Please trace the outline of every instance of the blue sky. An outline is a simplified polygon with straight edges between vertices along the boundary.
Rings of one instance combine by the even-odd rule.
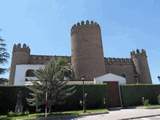
[[[148,54],[148,59],[152,77],[154,83],[158,83],[157,77],[160,72],[160,0],[0,0],[0,26],[1,30],[0,35],[2,38],[6,39],[8,51],[9,51],[11,55],[12,48],[14,43],[25,43],[29,45],[31,49],[31,54],[71,55],[71,50],[70,29],[73,24],[79,21],[84,20],[93,20],[98,22],[101,26],[103,43],[104,53],[106,57],[130,57],[130,51],[139,48],[145,48]],[[7,66],[11,65],[9,60],[9,62]],[[7,77],[8,73],[3,76]]]

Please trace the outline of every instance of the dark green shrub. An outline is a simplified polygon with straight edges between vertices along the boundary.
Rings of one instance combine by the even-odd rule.
[[[157,101],[159,105],[160,103],[160,93],[157,97]]]
[[[121,91],[122,103],[124,107],[131,106],[143,105],[142,101],[142,97],[144,97],[146,99],[148,99],[150,104],[157,104],[158,102],[157,97],[160,93],[160,85],[124,85],[126,86],[121,86]],[[0,114],[6,114],[10,111],[15,111],[16,99],[18,91],[22,91],[23,95],[23,105],[24,111],[35,112],[35,107],[32,107],[28,106],[26,99],[28,97],[29,97],[30,90],[28,88],[24,87],[15,87],[17,86],[11,87],[2,87],[1,85],[0,90]],[[104,101],[107,97],[107,85],[85,85],[85,91],[87,94],[86,103],[86,107],[89,108],[104,108],[106,103]],[[54,110],[58,111],[71,110],[82,109],[82,105],[80,104],[80,100],[81,102],[83,97],[82,94],[82,90],[83,86],[81,85],[74,85],[76,90],[76,92],[72,95],[66,99],[65,99],[63,104],[59,105],[55,105]],[[44,105],[43,105],[40,107],[43,112],[44,110]]]
[[[10,117],[15,116],[15,113],[11,111],[7,113],[9,114],[6,116]]]
[[[145,106],[149,106],[150,104],[149,103],[149,99],[145,99],[143,105]]]
[[[23,103],[22,101],[23,106],[23,110],[26,111],[35,112],[35,107],[32,107],[27,104],[26,98],[28,98],[31,91],[26,87],[22,86],[14,86],[12,87],[0,87],[0,114],[6,114],[10,111],[14,111],[15,109],[16,101],[17,97],[17,93],[20,91],[22,91],[23,95]],[[85,92],[88,94],[86,100],[86,104],[87,108],[100,108],[104,107],[104,105],[103,101],[107,94],[107,86],[105,85],[85,85]],[[63,104],[59,105],[55,105],[55,106],[53,109],[57,111],[58,110],[64,111],[65,110],[71,110],[82,109],[82,105],[81,107],[80,102],[82,99],[82,85],[75,85],[76,91],[74,94],[66,99],[65,100]],[[42,105],[41,108],[42,111],[44,111],[44,105]]]
[[[85,93],[87,93],[86,102],[86,107],[89,108],[102,108],[106,107],[104,105],[104,98],[106,98],[107,94],[107,86],[105,85],[85,85]],[[57,105],[56,109],[67,110],[83,109],[82,108],[82,104],[81,106],[80,101],[82,101],[83,97],[82,93],[84,92],[82,92],[83,86],[81,85],[75,85],[76,92],[71,96],[66,99],[64,104],[62,105]]]
[[[28,88],[20,86],[1,86],[0,89],[0,113],[6,114],[10,111],[14,111],[15,110],[15,106],[17,101],[17,93],[20,91],[22,91],[23,95],[22,103],[24,110],[24,111],[29,109],[29,108],[31,109],[28,105],[26,101],[26,97],[28,97],[29,92],[30,92]]]
[[[29,111],[25,111],[24,113],[25,115],[29,115]]]
[[[159,103],[157,101],[157,97],[160,93],[160,85],[123,85],[125,86],[121,86],[121,90],[122,102],[124,107],[133,106],[142,105],[142,97],[146,98],[144,99],[149,99],[150,103],[151,104],[155,104]]]
[[[16,113],[11,111],[9,112],[8,112],[7,116],[10,117],[21,116],[26,114],[22,113]]]

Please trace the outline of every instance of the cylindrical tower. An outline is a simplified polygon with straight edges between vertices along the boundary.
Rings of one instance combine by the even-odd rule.
[[[152,83],[150,72],[148,63],[147,58],[146,52],[143,48],[141,51],[137,49],[136,51],[132,51],[131,54],[131,58],[135,66],[136,70],[137,73],[139,78],[138,82],[141,83],[145,83],[149,84]]]
[[[11,85],[15,84],[14,83],[14,79],[15,75],[16,65],[21,64],[27,64],[29,60],[30,54],[30,49],[27,45],[26,47],[26,43],[25,45],[24,43],[22,47],[20,43],[19,44],[15,45],[17,44],[14,44],[12,54],[12,58],[10,70],[9,83]]]
[[[79,79],[83,76],[85,76],[85,79],[91,80],[95,77],[105,74],[105,66],[104,59],[102,42],[100,26],[95,22],[91,21],[90,23],[88,20],[85,22],[83,21],[80,23],[75,24],[71,29],[71,33],[72,49],[72,53],[71,60],[72,66],[75,72],[77,79]]]

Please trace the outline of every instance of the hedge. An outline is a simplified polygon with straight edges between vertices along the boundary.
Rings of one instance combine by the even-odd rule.
[[[158,102],[157,97],[160,93],[160,85],[126,85],[124,86],[119,87],[121,88],[121,90],[122,102],[124,107],[133,106],[142,105],[142,97],[146,98],[144,99],[149,99],[149,103],[152,104],[157,104]]]
[[[104,106],[104,100],[107,96],[107,86],[105,85],[85,85],[85,93],[87,93],[86,102],[86,107],[89,108],[103,108]],[[83,86],[81,85],[77,85],[75,86],[76,90],[76,93],[69,97],[66,101],[67,105],[66,103],[65,106],[67,109],[80,109],[82,107],[80,103],[81,100],[82,102],[83,94],[82,96],[83,91],[81,90],[83,90]]]
[[[10,111],[14,111],[15,109],[17,93],[20,91],[22,91],[23,95],[23,104],[24,110],[28,110],[33,111],[33,107],[28,106],[26,99],[27,98],[29,97],[29,92],[31,92],[28,88],[24,87],[17,86],[9,87],[2,87],[1,85],[0,90],[0,113],[3,114],[1,113],[5,114]],[[87,108],[103,108],[104,106],[104,98],[106,98],[107,92],[107,86],[105,85],[85,85],[85,92],[87,93],[86,104]],[[83,97],[82,94],[82,85],[74,85],[76,90],[76,92],[72,95],[66,99],[64,104],[55,106],[54,109],[55,110],[72,110],[81,109],[82,107],[80,103]],[[66,86],[69,87],[69,86],[70,85]],[[35,111],[35,108],[34,109]],[[42,109],[43,111],[43,108]]]
[[[121,92],[122,102],[124,107],[133,106],[142,105],[142,97],[146,98],[144,99],[149,99],[150,104],[157,104],[157,97],[160,93],[160,85],[123,85],[125,86],[120,86]],[[1,113],[5,114],[10,111],[14,111],[15,109],[17,93],[20,91],[22,91],[23,95],[23,104],[24,110],[29,110],[34,112],[35,108],[28,106],[27,101],[26,103],[26,98],[28,98],[31,91],[27,88],[23,86],[19,86],[7,87],[1,86],[0,89],[0,113],[3,114]],[[85,92],[87,93],[86,104],[87,108],[103,108],[107,105],[104,105],[104,99],[108,97],[107,90],[107,85],[85,85]],[[83,97],[82,94],[82,90],[83,86],[81,85],[74,85],[76,90],[76,92],[72,95],[66,99],[64,104],[55,106],[54,109],[54,110],[58,111],[63,110],[73,110],[82,109],[82,105],[80,104],[80,100],[81,102]],[[42,111],[43,109],[45,107],[42,107]]]
[[[25,87],[20,87],[22,86],[16,87],[12,86],[14,87],[9,86],[11,87],[6,86],[5,88],[5,86],[1,86],[0,89],[0,113],[6,113],[10,111],[14,111],[17,99],[17,93],[20,91],[22,91],[23,95],[22,98],[23,96],[23,102],[22,100],[23,104],[24,110],[28,109],[29,107],[27,104],[26,99],[24,99],[27,95],[28,97],[29,91],[30,90]]]

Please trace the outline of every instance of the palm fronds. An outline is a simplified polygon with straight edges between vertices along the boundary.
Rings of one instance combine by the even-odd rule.
[[[74,74],[72,71],[71,66],[66,59],[58,58],[54,58],[46,65],[44,69],[40,69],[36,71],[35,72],[35,76],[37,77],[37,81],[33,81],[33,85],[28,88],[32,91],[32,94],[29,95],[32,97],[28,98],[28,103],[33,106],[34,105],[39,104],[37,105],[44,104],[45,98],[45,94],[47,91],[48,95],[48,104],[49,108],[52,108],[54,105],[62,103],[66,97],[73,94],[75,90],[74,87],[66,87],[68,81],[63,79],[66,77],[69,78],[73,78]]]

